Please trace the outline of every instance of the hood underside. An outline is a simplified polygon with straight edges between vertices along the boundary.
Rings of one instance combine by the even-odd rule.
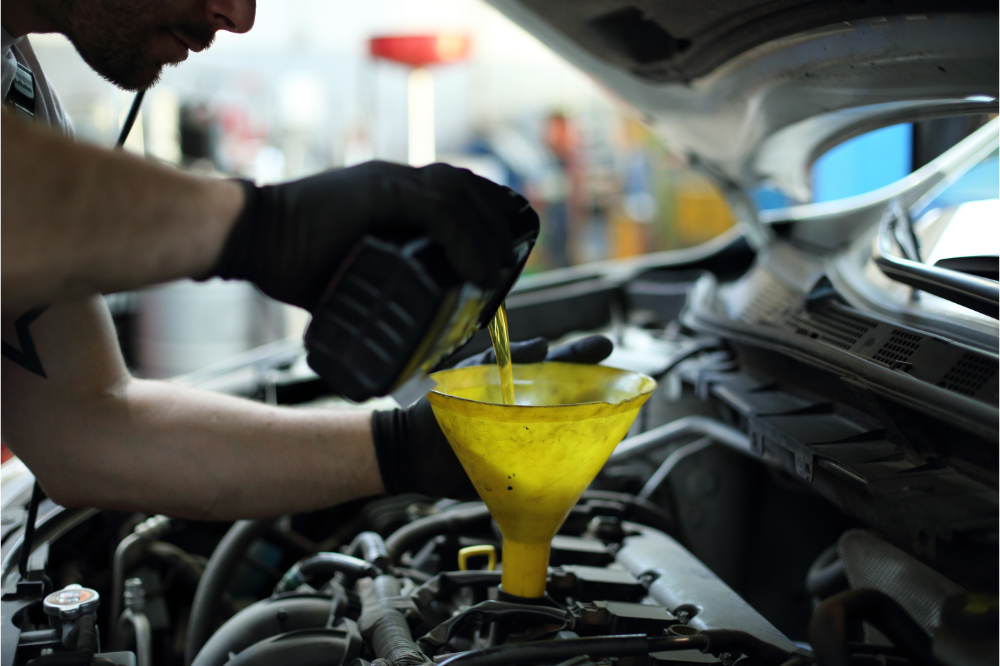
[[[800,202],[810,198],[807,171],[818,154],[846,138],[886,125],[952,115],[995,112],[999,84],[997,5],[980,2],[902,1],[825,2],[738,0],[489,0],[491,4],[600,83],[639,114],[675,151],[685,154],[723,182],[745,189],[766,181]]]

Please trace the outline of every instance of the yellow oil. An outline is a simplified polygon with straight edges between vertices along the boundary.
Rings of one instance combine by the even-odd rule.
[[[515,405],[515,398],[507,317],[504,303],[502,303],[488,325],[488,327],[496,357],[500,380],[503,403],[507,405]]]

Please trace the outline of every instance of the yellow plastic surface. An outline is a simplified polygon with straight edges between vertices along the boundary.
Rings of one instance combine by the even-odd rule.
[[[486,556],[488,559],[487,566],[487,570],[492,571],[496,569],[497,560],[496,549],[493,545],[487,544],[482,545],[470,546],[458,550],[458,566],[460,571],[467,571],[468,558],[479,556]]]
[[[551,540],[571,509],[626,434],[640,408],[655,388],[656,382],[645,375],[602,366],[561,363],[513,365],[517,405],[503,405],[496,365],[477,366],[434,373],[437,388],[428,394],[435,416],[478,492],[503,533],[502,585],[505,592],[524,597],[544,596]]]

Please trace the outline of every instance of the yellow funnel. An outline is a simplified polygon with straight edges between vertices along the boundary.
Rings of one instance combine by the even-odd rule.
[[[438,422],[476,488],[503,533],[502,586],[507,593],[523,597],[544,596],[551,540],[568,514],[628,430],[641,407],[657,384],[645,375],[602,366],[552,362],[513,366],[517,405],[503,405],[496,365],[459,368],[433,374],[438,386],[428,396]]]

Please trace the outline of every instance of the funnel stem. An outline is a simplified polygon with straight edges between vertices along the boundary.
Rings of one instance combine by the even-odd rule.
[[[527,598],[538,598],[544,596],[546,589],[548,562],[551,544],[550,540],[538,543],[522,543],[509,540],[505,538],[503,542],[501,586],[505,592],[512,595]]]

